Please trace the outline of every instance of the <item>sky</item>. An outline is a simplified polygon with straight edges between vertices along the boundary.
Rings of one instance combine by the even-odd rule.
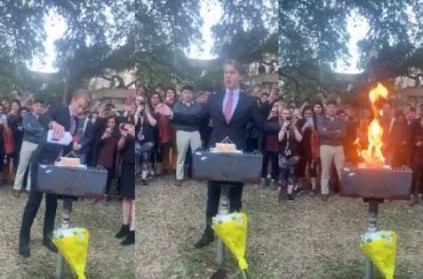
[[[211,27],[216,24],[221,17],[223,13],[222,7],[218,1],[202,0],[200,13],[204,22],[201,30],[204,42],[201,47],[193,45],[187,51],[187,55],[191,58],[208,60],[216,58],[216,55],[212,54],[213,38],[211,30]],[[359,56],[357,42],[360,41],[367,32],[368,26],[364,17],[357,18],[356,14],[354,20],[351,16],[348,20],[348,24],[347,29],[350,34],[350,40],[348,44],[349,53],[351,57],[348,61],[339,61],[335,67],[336,72],[349,73],[358,73],[362,71],[358,68]]]
[[[37,55],[28,65],[31,70],[43,72],[57,72],[54,66],[54,62],[56,58],[56,51],[54,41],[60,38],[66,30],[66,23],[64,18],[51,11],[45,18],[45,26],[47,37],[44,43],[45,51],[45,55]],[[213,39],[211,28],[221,17],[223,13],[222,7],[218,1],[214,0],[202,1],[200,13],[203,19],[203,24],[201,31],[204,41],[200,46],[192,45],[187,51],[187,55],[191,58],[209,60],[217,57],[212,53]],[[348,46],[351,57],[348,64],[340,60],[335,67],[335,71],[347,73],[356,73],[360,72],[358,65],[359,54],[358,53],[357,42],[366,34],[368,27],[364,18],[360,19],[355,18],[354,23],[350,16],[348,30],[351,37]]]
[[[343,73],[358,73],[362,71],[358,68],[359,58],[359,50],[357,44],[360,40],[364,38],[365,34],[368,32],[369,26],[366,19],[362,16],[355,14],[348,18],[347,30],[350,35],[350,39],[348,43],[348,48],[351,59],[348,59],[349,63],[346,61],[339,61],[335,67],[335,71]]]
[[[223,14],[223,9],[219,1],[214,0],[212,1],[206,1],[202,0],[201,6],[200,13],[203,19],[203,25],[201,31],[203,37],[204,43],[200,46],[192,45],[187,52],[187,55],[192,58],[196,58],[201,59],[208,60],[216,58],[216,55],[212,54],[213,38],[211,27],[216,24]]]
[[[65,21],[63,17],[51,11],[45,18],[45,28],[47,35],[45,43],[44,41],[45,55],[37,55],[28,65],[31,70],[42,72],[52,73],[57,71],[54,66],[54,64],[56,57],[56,49],[54,44],[55,40],[59,39],[65,33],[67,26]]]

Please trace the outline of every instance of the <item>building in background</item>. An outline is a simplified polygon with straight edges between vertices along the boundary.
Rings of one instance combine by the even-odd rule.
[[[125,105],[130,97],[135,95],[136,87],[136,73],[135,69],[129,69],[123,72],[119,72],[110,71],[103,77],[97,77],[90,79],[88,87],[92,94],[93,100],[101,99],[107,104],[113,104],[116,109],[120,110],[124,109]]]

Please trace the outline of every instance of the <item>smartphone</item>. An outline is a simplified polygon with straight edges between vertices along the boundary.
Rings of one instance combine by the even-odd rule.
[[[2,114],[1,117],[1,119],[2,123],[7,125],[7,115],[6,114]]]
[[[312,122],[314,122],[312,117],[308,117],[306,121],[307,125],[312,126],[315,124]]]

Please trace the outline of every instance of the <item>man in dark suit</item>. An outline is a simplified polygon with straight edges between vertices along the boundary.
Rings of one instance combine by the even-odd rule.
[[[76,138],[73,144],[73,150],[80,160],[81,164],[88,164],[88,153],[91,148],[91,144],[93,139],[93,125],[88,117],[83,117],[78,119],[78,125],[76,134]]]
[[[87,90],[79,90],[74,93],[70,106],[62,106],[52,107],[44,114],[40,117],[40,121],[44,129],[44,135],[38,147],[33,156],[31,175],[31,182],[32,186],[27,203],[24,210],[19,238],[19,254],[24,257],[30,257],[30,251],[29,247],[30,237],[30,230],[37,213],[43,197],[43,193],[37,191],[37,180],[38,166],[40,163],[45,164],[53,164],[60,156],[64,156],[72,151],[73,143],[65,147],[47,142],[47,134],[48,130],[53,130],[54,138],[60,139],[64,136],[64,132],[68,131],[74,136],[78,126],[78,116],[82,115],[84,111],[89,104],[90,98]],[[46,208],[44,220],[43,237],[43,245],[52,251],[57,253],[57,249],[52,242],[51,238],[54,228],[57,204],[57,195],[51,194],[46,194]]]
[[[190,114],[173,113],[168,106],[162,104],[156,109],[160,114],[170,116],[172,123],[202,126],[207,124],[211,117],[213,125],[209,146],[212,147],[223,140],[227,137],[241,150],[246,150],[247,146],[246,137],[247,124],[251,121],[259,129],[268,133],[275,133],[279,132],[280,128],[279,124],[271,123],[266,122],[265,118],[259,113],[256,99],[246,94],[240,90],[240,84],[243,74],[242,66],[237,61],[229,61],[224,64],[224,80],[225,90],[221,92],[211,94],[207,103],[199,113],[194,115]],[[218,212],[218,208],[222,183],[218,181],[208,181],[208,195],[206,215],[206,228],[202,237],[195,245],[196,248],[201,248],[210,244],[214,239],[214,235],[211,227],[212,219]],[[230,210],[232,212],[241,210],[242,204],[241,200],[243,185],[242,183],[223,183],[233,185],[229,190]]]
[[[103,133],[107,126],[107,118],[110,113],[110,111],[105,111],[103,107],[101,108],[100,108],[98,112],[98,116],[95,121],[92,125],[92,141],[90,155],[90,159],[89,166],[94,167],[96,167],[98,163],[98,156],[102,141],[101,137],[102,137]]]

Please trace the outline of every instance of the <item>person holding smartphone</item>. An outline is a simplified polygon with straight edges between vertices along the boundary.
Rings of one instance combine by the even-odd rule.
[[[109,116],[107,119],[107,125],[105,128],[101,137],[101,143],[99,151],[98,160],[98,164],[104,167],[108,172],[106,188],[105,197],[105,202],[110,201],[110,193],[111,183],[113,176],[117,146],[117,143],[119,139],[120,134],[117,125],[117,120],[115,116]]]
[[[303,138],[300,129],[297,125],[297,121],[293,120],[291,110],[288,108],[282,108],[280,111],[280,121],[282,126],[278,135],[279,143],[279,164],[281,183],[278,189],[278,197],[279,203],[282,199],[282,187],[287,187],[287,199],[288,203],[294,203],[295,201],[293,194],[294,187],[296,182],[296,171],[297,165],[300,159],[299,144]]]
[[[314,120],[313,109],[310,105],[303,106],[302,117],[303,118],[298,121],[298,125],[303,136],[303,139],[300,144],[300,161],[298,164],[297,172],[297,176],[300,181],[304,182],[305,178],[306,170],[308,169],[311,185],[311,190],[310,195],[314,197],[317,193],[317,165],[318,159],[313,151],[313,143],[312,141],[314,136],[317,136]]]
[[[135,129],[136,134],[135,137],[135,153],[137,157],[136,163],[140,167],[141,171],[142,186],[148,186],[147,177],[151,164],[151,152],[154,145],[154,127],[157,123],[157,120],[151,115],[150,110],[148,105],[144,102],[139,105],[136,110],[135,121],[135,127],[125,126],[126,124],[122,125],[122,129],[129,130]]]
[[[120,151],[122,160],[120,178],[119,182],[120,194],[122,198],[122,225],[120,230],[115,236],[118,238],[123,238],[120,245],[126,246],[135,244],[135,166],[135,155],[134,151],[135,147],[135,133],[134,124],[126,125],[123,123],[119,127],[120,137],[117,144],[118,151]]]
[[[271,184],[275,184],[278,180],[279,170],[278,161],[278,157],[279,143],[277,134],[271,134],[265,133],[263,136],[263,155],[261,187],[262,189]],[[282,104],[281,102],[275,102],[267,118],[267,122],[272,123],[279,123],[279,109]],[[269,161],[271,164],[271,172],[272,173],[268,174],[268,169]]]

